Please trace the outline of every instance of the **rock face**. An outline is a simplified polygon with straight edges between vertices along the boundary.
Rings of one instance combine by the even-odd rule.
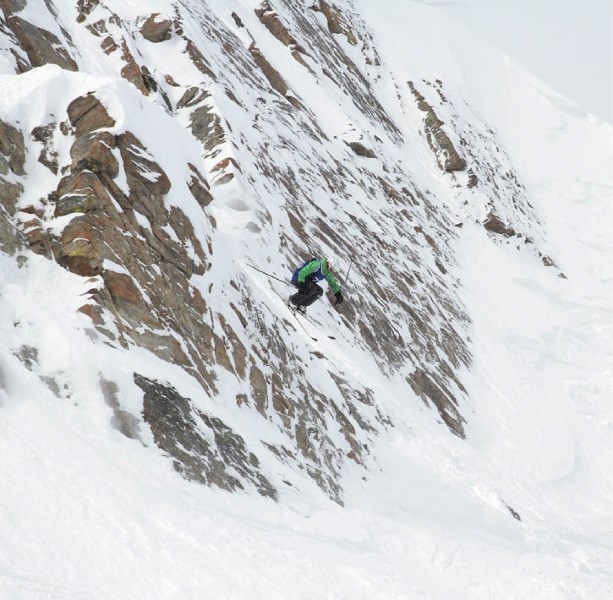
[[[438,117],[431,106],[426,102],[424,96],[419,93],[413,82],[409,82],[409,86],[418,103],[419,109],[426,113],[424,124],[427,139],[430,146],[437,159],[440,168],[447,172],[458,171],[462,171],[466,169],[466,162],[460,155],[443,127],[444,124]]]
[[[276,498],[277,494],[270,482],[260,473],[258,458],[252,453],[248,452],[244,440],[220,420],[193,407],[190,400],[182,397],[171,387],[135,374],[135,382],[144,392],[143,418],[151,428],[157,445],[174,458],[175,469],[190,479],[229,490],[243,489],[243,480],[252,482],[261,495]],[[197,419],[205,425],[208,436],[202,435],[202,428],[197,425]]]
[[[286,26],[281,20],[278,15],[272,8],[269,2],[264,2],[261,8],[254,11],[260,20],[270,32],[270,33],[286,46],[298,46],[297,42]]]
[[[96,97],[92,94],[87,95],[77,98],[70,103],[67,108],[68,117],[72,126],[75,127],[75,134],[77,139],[97,129],[115,126],[115,121],[109,115],[106,109]]]
[[[58,37],[52,33],[36,26],[14,14],[23,9],[26,3],[4,0],[0,5],[4,13],[7,24],[27,56],[31,67],[36,67],[48,64],[55,64],[67,70],[78,71],[78,65]]]
[[[352,149],[354,153],[360,156],[368,158],[376,158],[375,152],[370,149],[366,147],[360,142],[351,142],[347,145]]]
[[[23,133],[11,125],[0,120],[0,251],[13,255],[23,242],[23,237],[13,224],[12,219],[15,214],[17,201],[23,192],[23,184],[15,180],[15,176],[25,176],[24,166],[25,162],[25,149]]]
[[[140,30],[144,38],[153,43],[159,43],[171,39],[171,32],[172,22],[170,19],[166,19],[157,14],[151,14],[143,23]]]
[[[270,63],[256,46],[252,44],[249,49],[254,60],[270,84],[272,88],[282,96],[286,96],[289,88],[287,84],[281,75]]]
[[[226,15],[217,2],[176,2],[171,17],[147,13],[139,18],[103,0],[78,0],[76,8],[44,3],[58,29],[48,33],[19,18],[22,0],[0,0],[7,25],[0,35],[24,69],[52,63],[58,66],[41,70],[53,85],[53,107],[33,108],[31,131],[20,131],[18,110],[0,126],[0,251],[11,254],[26,246],[82,279],[86,292],[73,301],[91,321],[90,337],[115,353],[118,371],[134,373],[128,385],[93,372],[92,376],[112,414],[112,425],[133,440],[151,440],[170,457],[175,469],[188,479],[230,490],[252,488],[271,499],[308,479],[336,502],[343,503],[342,476],[347,465],[367,470],[377,434],[394,425],[375,383],[382,378],[397,381],[400,401],[428,406],[453,435],[465,436],[463,372],[471,365],[470,322],[461,300],[453,250],[458,231],[452,218],[402,158],[403,149],[425,137],[442,171],[436,176],[453,180],[468,207],[466,217],[478,220],[501,242],[539,240],[538,224],[507,156],[485,123],[463,121],[440,81],[400,86],[396,117],[379,102],[377,91],[385,74],[369,29],[347,2],[329,2],[267,1]],[[351,278],[343,283],[348,302],[333,309],[320,300],[322,326],[337,329],[339,353],[323,350],[296,328],[279,297],[290,270],[315,253],[351,262]],[[414,131],[399,116],[416,108],[424,114],[424,130]],[[337,108],[343,131],[321,111],[320,102]],[[356,351],[374,375],[347,362]],[[278,275],[279,282],[269,282],[247,264]],[[81,61],[103,77],[74,73]]]
[[[538,248],[544,243],[542,226],[536,213],[528,201],[525,190],[515,173],[514,167],[491,128],[475,116],[470,122],[466,122],[445,92],[443,82],[437,80],[433,82],[424,81],[419,91],[411,81],[409,86],[420,110],[426,112],[424,123],[427,141],[436,157],[440,168],[446,172],[469,191],[466,198],[464,218],[479,221],[491,237],[498,243],[515,244],[517,248],[527,247],[541,260],[544,253]],[[548,266],[556,266],[554,261]],[[465,175],[459,172],[467,170]]]
[[[53,147],[53,137],[55,130],[55,123],[51,123],[46,125],[35,127],[31,133],[32,139],[42,144],[43,147],[38,157],[38,161],[45,166],[55,175],[57,175],[59,166],[57,158],[58,154]]]
[[[19,12],[25,8],[27,0],[0,0],[0,8],[4,13],[7,18],[15,13]]]
[[[313,8],[320,10],[325,16],[330,33],[335,34],[342,34],[346,36],[348,42],[353,45],[357,45],[357,40],[350,27],[350,26],[343,16],[340,11],[324,0],[319,0],[319,4]]]
[[[199,293],[189,285],[190,275],[204,272],[208,261],[190,222],[179,208],[166,208],[164,198],[171,186],[168,176],[152,158],[139,140],[130,131],[116,136],[102,129],[112,126],[115,122],[94,94],[76,99],[67,107],[68,116],[75,129],[75,140],[70,150],[70,173],[61,179],[55,194],[55,216],[74,215],[54,244],[54,252],[59,263],[74,273],[86,277],[101,276],[104,286],[91,297],[116,321],[119,337],[100,326],[101,331],[125,347],[130,339],[170,361],[193,369],[208,389],[212,386],[212,379],[202,359],[193,360],[201,352],[207,353],[211,332],[193,308],[206,306]],[[198,349],[191,359],[177,341],[165,334],[169,327],[183,329],[187,337],[198,336]],[[115,181],[119,173],[119,157],[129,193],[120,188]],[[130,275],[103,267],[106,260],[127,269]],[[199,194],[206,194],[205,181],[198,179]]]
[[[25,158],[25,147],[23,134],[16,128],[9,124],[0,121],[0,175],[6,176],[10,172],[20,176],[25,174],[24,168]]]

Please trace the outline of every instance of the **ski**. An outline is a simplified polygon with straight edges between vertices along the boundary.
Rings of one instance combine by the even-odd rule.
[[[300,317],[302,318],[311,325],[316,326],[305,314],[299,311],[288,302],[287,306],[291,313],[302,330],[308,335],[315,341],[320,341],[311,335],[307,330],[301,322],[299,318]],[[335,340],[335,336],[325,334],[328,339]]]
[[[292,308],[288,305],[288,307],[298,326],[314,341],[319,341],[319,339],[310,334],[298,318],[298,311]]]

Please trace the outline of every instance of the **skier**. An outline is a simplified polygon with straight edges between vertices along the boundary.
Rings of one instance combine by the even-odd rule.
[[[332,266],[326,257],[318,258],[313,257],[295,270],[292,276],[291,283],[298,288],[298,292],[294,294],[289,298],[290,306],[305,314],[306,308],[322,296],[323,290],[316,282],[325,278],[335,297],[335,304],[339,304],[343,302],[343,298],[340,286],[332,272]]]

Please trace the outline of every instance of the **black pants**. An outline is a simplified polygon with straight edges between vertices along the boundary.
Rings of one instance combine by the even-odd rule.
[[[299,291],[291,296],[290,300],[294,305],[307,307],[321,297],[323,293],[323,289],[313,281],[306,281],[302,288],[302,292]]]

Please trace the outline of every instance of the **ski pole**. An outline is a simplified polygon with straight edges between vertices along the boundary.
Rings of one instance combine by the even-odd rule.
[[[354,261],[354,260],[355,259],[351,258],[347,273],[344,279],[344,283],[346,284],[348,280],[348,276],[351,268]]]
[[[283,280],[262,270],[248,263],[246,263],[248,267],[249,267],[269,277],[286,284],[290,285],[292,284],[285,280]]]

